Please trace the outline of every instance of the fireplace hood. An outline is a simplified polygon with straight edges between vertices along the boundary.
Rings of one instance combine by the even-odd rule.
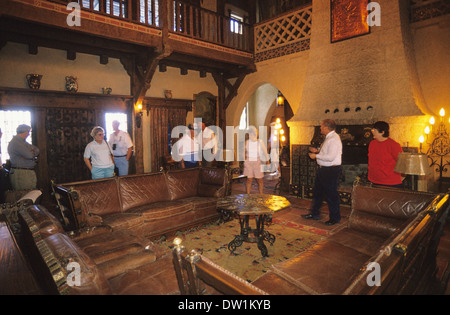
[[[331,43],[330,36],[329,0],[315,0],[313,4],[313,24],[309,56],[308,67],[299,108],[290,122],[311,121],[317,123],[326,118],[334,119],[338,124],[359,124],[372,123],[376,120],[388,120],[392,117],[421,115],[429,113],[423,97],[416,67],[414,51],[410,30],[407,1],[379,1],[382,9],[382,15],[381,26],[372,26],[369,34],[344,40],[339,42]]]

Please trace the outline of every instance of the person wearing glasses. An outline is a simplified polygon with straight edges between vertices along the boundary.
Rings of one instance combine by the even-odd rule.
[[[11,166],[10,179],[13,190],[32,190],[37,188],[37,177],[34,169],[37,163],[37,157],[39,154],[39,149],[35,146],[26,142],[26,138],[30,135],[31,127],[27,125],[23,124],[17,127],[16,132],[17,133],[12,139],[8,145],[8,151],[10,158]]]
[[[91,172],[92,179],[96,179],[112,177],[114,176],[114,158],[112,154],[109,146],[105,139],[105,132],[103,128],[99,126],[92,128],[91,135],[95,139],[87,145],[84,152],[84,159],[85,163]]]

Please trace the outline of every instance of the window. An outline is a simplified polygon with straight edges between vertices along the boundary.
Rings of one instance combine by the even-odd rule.
[[[9,156],[7,149],[9,143],[13,137],[17,134],[16,130],[19,125],[24,124],[31,126],[31,112],[27,111],[0,110],[0,127],[3,134],[1,138],[1,157],[2,163],[5,163]],[[32,142],[32,130],[26,140],[30,145]]]
[[[106,137],[108,141],[109,136],[113,133],[112,123],[115,119],[116,120],[120,123],[119,128],[119,129],[127,132],[128,131],[127,120],[127,114],[123,113],[105,113]]]
[[[248,128],[249,123],[248,116],[248,103],[247,103],[242,112],[240,119],[239,129],[242,130],[247,130]]]
[[[230,28],[231,32],[238,34],[242,34],[242,25],[244,21],[244,18],[233,12],[231,12],[230,15]]]
[[[147,23],[150,25],[159,26],[159,5],[158,0],[140,0],[140,22],[143,23]]]
[[[125,0],[113,0],[112,4],[113,14],[111,15],[118,16],[124,18],[128,17],[127,16],[126,9],[127,11],[127,1]],[[82,2],[81,6],[84,8],[91,9],[95,11],[100,11],[100,1],[98,0],[82,0]],[[106,0],[103,4],[104,7],[102,11],[108,14],[111,14],[111,5],[110,0]]]

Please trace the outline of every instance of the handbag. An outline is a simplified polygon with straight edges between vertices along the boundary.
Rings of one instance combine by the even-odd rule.
[[[114,169],[113,176],[119,176],[119,170],[115,163],[114,156],[112,152],[108,142],[105,140],[106,143],[109,149],[111,156],[111,158],[114,164]]]

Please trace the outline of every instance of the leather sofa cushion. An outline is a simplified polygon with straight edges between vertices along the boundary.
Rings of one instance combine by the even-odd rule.
[[[110,226],[114,230],[126,229],[130,229],[135,232],[137,228],[139,228],[144,222],[143,216],[138,213],[112,213],[103,216],[102,219],[103,224]]]
[[[129,230],[123,229],[83,239],[77,242],[79,246],[86,254],[90,256],[104,274],[107,279],[111,278],[126,271],[126,270],[135,268],[148,263],[154,262],[158,255],[154,251],[154,244],[148,240],[135,235]]]
[[[57,233],[65,233],[59,221],[49,212],[45,208],[34,205],[28,207],[24,210],[28,213],[33,220],[39,230],[41,237],[44,238]]]
[[[72,184],[62,184],[66,187],[72,187],[79,192],[79,195],[81,206],[85,215],[94,214],[102,216],[111,213],[117,213],[121,212],[121,204],[118,191],[117,183],[115,178],[110,178],[108,179],[94,180]]]
[[[199,184],[198,189],[198,194],[199,196],[208,197],[214,197],[218,198],[226,196],[225,195],[225,190],[224,186],[215,185],[209,184]]]
[[[166,182],[166,178],[163,173],[158,173],[154,174],[150,174],[121,177],[119,180],[120,191],[122,202],[123,211],[127,211],[131,209],[151,203],[168,200],[170,200],[169,191]]]
[[[200,179],[200,171],[197,167],[192,169],[177,171],[178,170],[166,172],[167,183],[170,194],[171,200],[177,200],[185,198],[190,197],[196,196],[198,191],[198,186]]]
[[[145,251],[139,251],[139,252],[127,254],[128,255],[119,256],[113,259],[106,261],[102,263],[98,264],[99,269],[101,270],[107,279],[112,278],[125,272],[153,262],[156,260],[155,256],[153,253]]]
[[[370,256],[362,253],[356,250],[336,242],[327,240],[319,243],[312,248],[284,262],[272,266],[272,270],[281,277],[289,281],[304,290],[310,294],[341,294],[345,289],[351,280],[353,275],[358,272]]]
[[[271,270],[270,270],[251,283],[255,286],[271,295],[307,295],[308,293],[304,290],[283,278],[278,275]]]
[[[361,211],[376,215],[400,219],[405,219],[417,214],[419,212],[425,208],[425,206],[431,202],[435,196],[432,194],[414,191],[390,189],[378,188],[375,189],[367,186],[355,185],[352,194],[352,211]]]
[[[61,266],[61,276],[66,279],[70,275],[67,271],[67,266],[69,262],[74,262],[79,264],[80,268],[80,285],[68,286],[67,289],[67,293],[71,295],[96,295],[111,294],[110,287],[103,274],[89,256],[84,253],[79,246],[72,241],[67,235],[59,233],[47,237],[44,241],[54,256]],[[69,271],[74,269],[69,269]]]
[[[226,182],[226,170],[224,169],[211,168],[203,167],[200,171],[200,179],[202,184],[215,185],[224,186]]]
[[[93,237],[106,233],[111,233],[113,229],[109,226],[103,225],[99,225],[97,226],[90,227],[79,229],[80,230],[70,231],[69,234],[70,238],[76,242],[80,241],[87,238]]]
[[[380,248],[384,243],[386,241],[386,237],[381,236],[373,234],[370,232],[354,230],[349,228],[345,228],[334,234],[328,237],[328,240],[333,241],[342,245],[348,247],[352,248],[364,254],[371,256],[378,254]]]
[[[194,206],[191,202],[184,200],[177,200],[173,201],[163,201],[136,208],[129,211],[128,213],[132,213],[142,215],[144,221],[154,221],[163,219],[167,219],[184,214],[193,210]]]
[[[386,238],[390,236],[399,230],[404,224],[405,220],[398,219],[390,217],[386,217],[372,214],[361,211],[353,211],[350,216],[349,221],[349,228],[370,234],[374,234]]]
[[[197,197],[193,197],[187,198],[182,201],[187,202],[188,202],[193,204],[193,208],[196,210],[207,208],[212,208],[216,209],[217,203],[217,198],[213,197],[205,197],[195,196]]]
[[[119,230],[112,232],[94,236],[77,241],[78,246],[98,264],[119,256],[144,250],[144,249],[153,244],[149,241],[135,235],[130,230]]]
[[[133,270],[129,269],[124,273],[117,276],[109,280],[113,292],[118,295],[179,295],[180,293],[174,267],[172,260],[172,254],[170,253],[150,264],[143,265]]]

